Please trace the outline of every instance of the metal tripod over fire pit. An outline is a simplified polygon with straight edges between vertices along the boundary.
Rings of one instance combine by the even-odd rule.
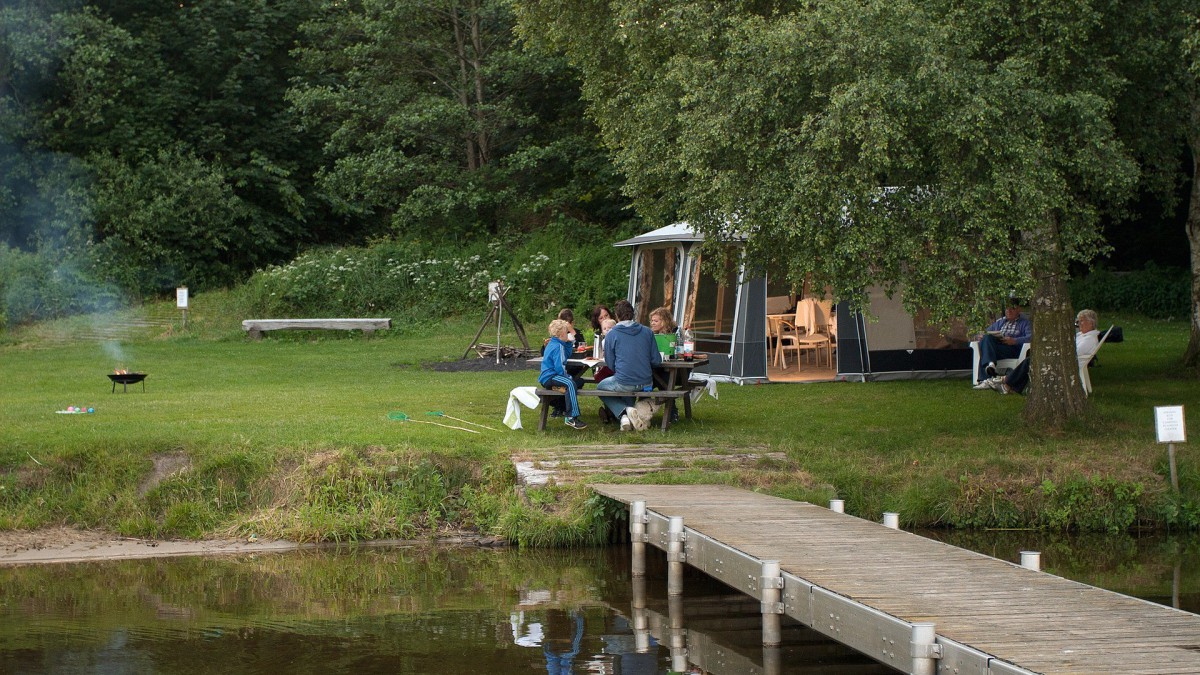
[[[507,290],[499,280],[488,284],[490,309],[488,313],[469,346],[460,359],[465,359],[473,348],[486,346],[479,344],[479,337],[495,316],[497,338],[495,347],[496,363],[500,362],[501,355],[505,350],[500,343],[502,317],[503,313],[507,313],[512,321],[514,329],[524,348],[524,354],[531,351],[522,325],[506,298]],[[481,354],[483,350],[477,349]]]

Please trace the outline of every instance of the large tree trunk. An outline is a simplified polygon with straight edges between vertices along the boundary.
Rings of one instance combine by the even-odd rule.
[[[1192,123],[1188,139],[1193,161],[1192,183],[1186,228],[1190,246],[1192,279],[1191,290],[1191,320],[1190,339],[1184,358],[1184,365],[1200,374],[1200,102],[1193,96],[1192,103]]]
[[[1033,336],[1031,346],[1030,391],[1024,411],[1024,418],[1031,425],[1046,428],[1056,428],[1085,411],[1086,399],[1079,379],[1074,337],[1074,312],[1067,286],[1067,273],[1059,251],[1056,222],[1051,218],[1050,231],[1043,239],[1045,246],[1041,265],[1037,265],[1035,296],[1032,303]]]

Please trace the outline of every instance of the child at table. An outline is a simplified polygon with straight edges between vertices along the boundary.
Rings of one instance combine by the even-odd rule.
[[[565,389],[566,416],[565,423],[575,429],[585,429],[586,425],[580,418],[576,385],[575,380],[566,372],[566,362],[574,348],[569,338],[571,328],[569,322],[561,319],[556,319],[547,326],[550,337],[544,351],[541,370],[538,380],[542,387],[548,389],[559,387]]]
[[[608,377],[614,374],[614,371],[606,365],[594,369],[593,375],[595,383],[599,383]],[[600,321],[601,332],[597,334],[596,340],[602,341],[604,335],[616,325],[616,320],[611,318]],[[604,352],[600,351],[600,359],[604,358]]]

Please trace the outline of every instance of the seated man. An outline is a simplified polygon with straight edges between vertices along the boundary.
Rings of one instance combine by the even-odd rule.
[[[604,354],[606,363],[615,373],[597,384],[597,389],[605,391],[632,392],[644,390],[653,383],[653,368],[661,364],[661,357],[653,334],[650,329],[634,321],[634,309],[628,301],[622,300],[614,304],[613,310],[618,323],[605,335]],[[635,425],[630,415],[636,415],[635,397],[606,397],[603,401],[605,406],[620,423],[621,431],[631,430]],[[649,423],[639,418],[638,422]]]
[[[1077,315],[1075,323],[1077,330],[1075,337],[1077,357],[1090,357],[1099,347],[1098,317],[1095,311],[1088,309],[1083,309]],[[1003,377],[995,377],[985,380],[989,387],[1002,394],[1023,393],[1029,382],[1030,358],[1025,358],[1016,367]]]
[[[1019,357],[1023,345],[1030,342],[1032,331],[1030,319],[1021,310],[1020,302],[1014,298],[1009,298],[1004,315],[991,324],[979,339],[980,370],[976,375],[976,389],[990,388],[986,380],[997,375],[995,361],[1002,359],[1014,359]]]

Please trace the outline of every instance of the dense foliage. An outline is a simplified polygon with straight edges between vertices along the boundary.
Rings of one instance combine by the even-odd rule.
[[[363,245],[372,239],[441,238],[456,242],[500,231],[537,229],[551,222],[580,222],[612,226],[626,219],[615,174],[582,111],[573,75],[561,59],[526,54],[514,42],[508,3],[498,0],[466,4],[445,0],[213,0],[164,4],[142,0],[20,1],[0,9],[0,243],[70,263],[82,273],[134,296],[154,295],[183,284],[200,291],[244,280],[253,270],[282,263],[313,245]]]

